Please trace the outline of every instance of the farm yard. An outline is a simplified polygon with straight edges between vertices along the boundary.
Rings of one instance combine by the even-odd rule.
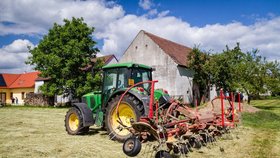
[[[0,157],[104,157],[108,158],[123,157],[127,157],[122,151],[122,143],[111,141],[104,130],[96,127],[91,127],[90,131],[87,135],[73,136],[67,134],[64,127],[64,118],[67,108],[50,108],[28,107],[2,107],[0,111],[1,126],[0,127]],[[254,113],[242,113],[242,121],[238,128],[234,129],[229,133],[225,134],[212,144],[208,144],[207,146],[189,153],[188,157],[198,158],[201,157],[224,157],[228,158],[235,157],[241,158],[256,157],[266,158],[280,157],[280,100],[257,100],[250,103],[261,110]],[[137,157],[154,157],[155,152],[152,152],[150,143],[145,143],[141,152]],[[180,155],[174,155],[174,157],[180,157]]]

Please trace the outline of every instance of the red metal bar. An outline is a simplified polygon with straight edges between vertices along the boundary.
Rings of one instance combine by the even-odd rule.
[[[183,120],[175,121],[168,123],[164,124],[164,127],[170,127],[180,123],[184,123],[190,121],[189,119],[185,119]]]
[[[238,102],[239,112],[241,112],[241,107],[240,103],[241,101],[240,96],[240,92],[238,92]]]
[[[224,127],[224,121],[225,123],[224,116],[224,108],[223,95],[223,89],[220,90],[221,106],[222,120],[222,127]]]
[[[152,119],[153,117],[153,108],[154,94],[154,82],[152,82],[151,89],[150,99],[149,108],[149,118]]]
[[[234,97],[233,92],[231,92],[232,106],[232,117],[233,127],[235,122],[234,115],[234,109],[235,111],[234,102]]]
[[[197,97],[195,101],[196,107],[196,117],[198,117],[198,102]]]
[[[121,102],[126,93],[134,87],[135,87],[142,84],[148,83],[152,83],[151,92],[152,93],[153,93],[153,95],[151,94],[151,97],[154,98],[153,96],[154,95],[154,87],[155,83],[159,81],[157,80],[153,80],[155,81],[146,81],[137,83],[129,87],[122,95],[119,101],[118,102],[116,109],[117,115],[120,121],[122,122],[120,118],[119,117],[119,113],[118,109]],[[152,105],[153,107],[153,104],[154,100],[150,100],[150,104],[149,104],[150,106],[150,110]]]

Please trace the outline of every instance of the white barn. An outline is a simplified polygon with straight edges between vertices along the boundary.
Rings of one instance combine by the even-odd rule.
[[[189,103],[193,103],[193,71],[186,68],[187,60],[187,55],[193,50],[190,48],[185,46],[171,41],[157,36],[142,30],[141,30],[132,42],[124,53],[119,62],[134,62],[147,65],[152,67],[156,69],[153,73],[153,79],[160,81],[156,84],[156,88],[162,88],[167,90],[171,96],[178,98],[182,98],[184,102]]]

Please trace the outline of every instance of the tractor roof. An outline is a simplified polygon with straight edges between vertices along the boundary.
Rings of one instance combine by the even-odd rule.
[[[143,64],[139,64],[131,62],[127,62],[129,63],[124,63],[110,64],[103,67],[103,69],[118,68],[123,67],[130,68],[135,67],[147,69],[152,69],[152,68],[148,66]]]

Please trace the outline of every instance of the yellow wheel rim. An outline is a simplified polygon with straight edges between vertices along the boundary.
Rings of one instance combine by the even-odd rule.
[[[131,126],[130,120],[132,119],[136,121],[136,115],[133,109],[129,104],[125,103],[122,102],[119,106],[118,110],[119,114],[119,118],[118,118],[116,110],[116,106],[114,109],[112,113],[111,112],[111,117],[110,121],[112,129],[114,130],[116,134],[123,136],[130,134],[130,132],[126,129],[119,130],[118,126],[119,128],[119,126],[123,127],[122,126],[118,121],[120,119],[122,123],[123,124],[128,127],[132,127]]]
[[[69,119],[69,126],[72,131],[76,131],[78,129],[79,125],[79,121],[78,117],[75,113],[71,113],[73,114],[70,114]]]

